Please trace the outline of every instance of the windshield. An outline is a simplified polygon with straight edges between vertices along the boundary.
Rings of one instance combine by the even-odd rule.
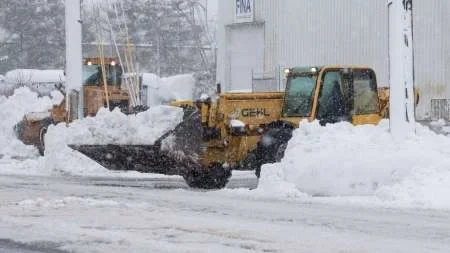
[[[310,74],[305,75],[289,77],[287,83],[286,93],[283,111],[284,116],[289,117],[305,117],[310,115],[312,108],[312,97],[315,87],[317,77]]]
[[[378,96],[377,91],[375,74],[370,70],[356,70],[353,74],[353,83],[354,95],[353,114],[358,115],[378,113],[379,109],[378,102]]]
[[[103,84],[101,70],[101,65],[98,65],[95,64],[91,65],[83,65],[83,85],[98,85]],[[121,75],[122,75],[121,71],[120,66],[105,65],[106,73],[107,84],[110,85],[120,85],[121,83]]]

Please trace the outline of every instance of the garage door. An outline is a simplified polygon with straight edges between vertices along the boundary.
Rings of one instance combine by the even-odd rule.
[[[261,25],[238,25],[240,26],[233,27],[228,30],[229,34],[229,52],[228,50],[230,67],[228,90],[252,90],[252,73],[263,73],[264,55],[264,27]]]

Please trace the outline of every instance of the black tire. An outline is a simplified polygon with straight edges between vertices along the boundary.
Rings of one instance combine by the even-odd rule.
[[[45,136],[47,132],[48,127],[47,126],[43,126],[45,127],[40,128],[39,133],[39,142],[37,143],[37,147],[40,155],[43,156],[44,156],[45,152]]]
[[[45,136],[50,125],[54,124],[53,120],[51,117],[47,117],[39,122],[40,127],[39,128],[39,132],[38,130],[37,136],[34,137],[34,144],[35,146],[38,150],[40,155],[43,156],[44,156],[45,148]]]
[[[280,162],[284,155],[288,142],[292,136],[293,128],[284,126],[278,128],[272,128],[266,131],[263,135],[255,150],[257,158],[257,163],[255,167],[255,173],[258,178],[260,177],[261,167],[263,164],[270,163]]]
[[[215,164],[207,168],[198,169],[194,170],[192,169],[184,173],[183,177],[189,187],[193,188],[204,189],[221,189],[225,187],[228,182],[231,175],[231,168],[225,167],[220,164]]]
[[[288,142],[284,142],[280,144],[274,155],[274,158],[275,162],[280,162],[284,156],[285,152],[285,151],[287,147]]]

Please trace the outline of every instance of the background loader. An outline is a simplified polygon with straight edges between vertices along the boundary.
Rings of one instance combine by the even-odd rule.
[[[233,169],[252,170],[259,176],[261,164],[277,162],[283,157],[285,148],[294,130],[302,120],[310,121],[317,120],[323,125],[347,120],[353,124],[377,124],[384,116],[380,107],[376,76],[373,70],[366,67],[344,66],[325,66],[321,67],[292,68],[286,70],[287,80],[285,92],[237,93],[221,93],[216,100],[206,99],[199,101],[176,101],[171,104],[185,109],[184,121],[159,139],[154,145],[78,145],[72,147],[109,169],[134,170],[146,172],[166,172],[176,167],[176,174],[182,175],[189,186],[208,189],[221,188],[226,185]]]
[[[117,58],[107,58],[93,57],[83,59],[83,82],[81,91],[84,99],[80,99],[79,93],[75,92],[70,94],[70,103],[68,107],[66,104],[66,92],[62,86],[55,87],[65,96],[63,101],[58,105],[53,106],[53,108],[47,112],[35,112],[25,115],[22,121],[15,126],[15,132],[18,138],[27,145],[33,145],[37,147],[42,156],[45,148],[44,137],[49,125],[64,122],[68,123],[81,117],[91,116],[95,116],[100,108],[108,107],[112,110],[116,107],[120,107],[123,113],[129,113],[133,111],[130,104],[129,92],[121,87],[122,79],[122,72],[121,67],[117,62]],[[80,101],[82,104],[82,115],[78,115],[78,110]]]

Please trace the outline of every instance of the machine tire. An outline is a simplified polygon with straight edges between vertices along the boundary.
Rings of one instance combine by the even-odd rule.
[[[44,126],[39,129],[39,140],[37,144],[37,148],[41,156],[44,156],[45,150],[45,136],[47,132],[48,127],[46,126]]]
[[[193,188],[204,189],[220,189],[225,187],[228,182],[231,175],[231,169],[223,167],[221,164],[215,164],[210,166],[210,167],[206,169],[190,170],[183,175],[183,179],[184,178],[189,187]]]
[[[264,133],[259,142],[255,151],[258,157],[258,164],[255,169],[255,173],[258,178],[260,177],[261,167],[263,164],[270,163],[280,162],[284,155],[288,142],[292,136],[293,128],[287,125],[283,125],[278,127],[269,129]]]
[[[274,159],[276,162],[280,162],[281,160],[284,156],[285,151],[287,147],[288,142],[284,142],[280,144],[274,155]]]

